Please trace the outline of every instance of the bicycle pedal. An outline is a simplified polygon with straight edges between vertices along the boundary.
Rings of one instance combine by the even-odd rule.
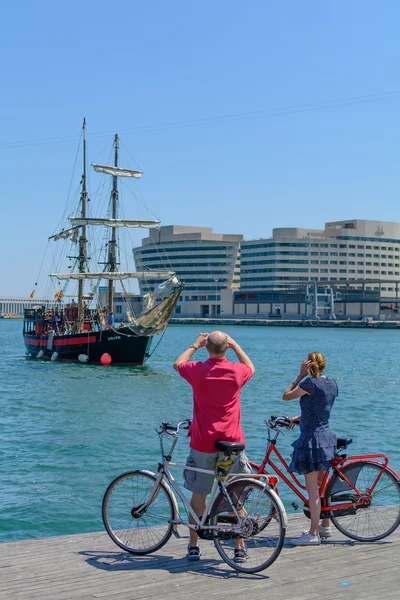
[[[299,508],[298,504],[296,502],[292,502],[291,504],[294,509],[294,510],[298,510]]]

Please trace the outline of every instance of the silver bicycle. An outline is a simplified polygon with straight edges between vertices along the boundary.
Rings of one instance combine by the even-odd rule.
[[[275,492],[268,475],[248,475],[228,474],[229,466],[232,462],[231,455],[244,449],[244,443],[216,442],[216,449],[225,455],[224,460],[217,462],[216,473],[210,470],[173,463],[172,457],[181,429],[188,430],[191,420],[185,420],[174,426],[166,422],[162,423],[157,433],[160,441],[161,459],[156,473],[145,470],[135,470],[123,473],[110,483],[103,498],[102,515],[105,527],[112,540],[122,549],[136,555],[143,555],[157,551],[165,545],[173,533],[179,539],[178,524],[195,530],[201,538],[213,541],[220,556],[233,569],[246,573],[255,573],[267,568],[277,559],[283,546],[287,523],[287,516],[281,500]],[[170,467],[216,475],[203,517],[197,516],[170,471]],[[246,563],[234,562],[235,550],[243,542],[247,548]],[[178,495],[191,521],[184,521],[180,518],[178,504],[174,492]],[[164,440],[167,436],[173,439],[168,452],[164,451]]]

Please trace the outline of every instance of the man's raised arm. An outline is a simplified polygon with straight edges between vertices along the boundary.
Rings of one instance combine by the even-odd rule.
[[[178,371],[178,365],[184,362],[188,362],[195,352],[200,348],[205,346],[208,337],[208,333],[201,333],[193,344],[192,344],[174,361],[173,368]]]
[[[254,374],[256,370],[251,360],[238,343],[228,336],[228,347],[232,349],[236,354],[239,361],[240,362],[250,367],[252,371],[252,374]]]

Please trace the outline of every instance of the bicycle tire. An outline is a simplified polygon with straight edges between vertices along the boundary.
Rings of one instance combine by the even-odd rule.
[[[176,503],[169,488],[165,482],[161,481],[152,503],[141,513],[140,507],[146,500],[153,489],[157,476],[149,471],[136,470],[123,473],[111,482],[104,495],[102,505],[102,516],[105,529],[113,541],[122,549],[132,554],[141,555],[152,553],[164,546],[170,538],[173,530],[173,521],[176,517]],[[135,513],[135,506],[140,509]]]
[[[335,502],[347,502],[351,500],[355,504],[360,498],[346,482],[337,475],[332,478],[325,494],[327,509],[330,513],[330,518],[334,526],[342,533],[352,539],[363,542],[372,542],[380,540],[392,534],[400,523],[400,479],[384,466],[372,461],[358,461],[345,465],[342,471],[349,481],[359,489],[362,494],[368,497],[367,489],[371,487],[381,471],[382,474],[371,496],[369,506],[338,510],[333,509]]]
[[[253,478],[239,478],[228,484],[226,489],[235,507],[245,512],[245,518],[243,530],[240,535],[230,532],[228,525],[223,533],[214,530],[214,543],[221,558],[232,568],[243,573],[256,573],[267,568],[278,558],[283,546],[287,525],[287,516],[282,502],[275,492],[266,485]],[[215,500],[210,511],[210,524],[216,526],[218,522],[225,523],[229,520],[232,525],[237,524],[237,520],[232,514],[231,508],[224,495],[220,493]],[[246,562],[238,563],[234,561],[237,538],[244,539],[247,550]]]

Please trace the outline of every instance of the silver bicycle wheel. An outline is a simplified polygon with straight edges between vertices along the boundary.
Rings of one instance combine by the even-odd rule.
[[[255,573],[267,568],[276,560],[280,553],[284,542],[287,524],[286,512],[282,503],[276,493],[267,486],[256,479],[247,478],[233,480],[227,487],[227,492],[235,507],[243,519],[239,534],[232,531],[238,524],[238,520],[234,515],[228,501],[222,494],[218,495],[210,511],[210,524],[224,526],[223,531],[214,531],[214,543],[222,559],[230,566],[238,571],[245,573]]]
[[[365,502],[363,506],[357,507],[353,506],[347,509],[340,509],[334,510],[335,504],[352,502],[354,505],[361,500],[357,493],[342,479],[336,476],[332,479],[326,492],[327,510],[331,510],[331,521],[340,532],[354,540],[365,542],[373,542],[384,538],[391,534],[400,524],[400,480],[388,470],[378,464],[367,461],[359,461],[347,465],[341,470],[350,482],[359,489]],[[376,482],[373,491],[369,492]]]
[[[154,490],[156,480],[156,476],[149,472],[136,470],[124,473],[115,479],[108,487],[103,498],[102,509],[103,523],[112,540],[124,550],[133,554],[143,555],[157,551],[168,541],[171,536],[173,527],[172,521],[175,517],[175,505],[168,487],[162,482],[158,486],[154,500],[146,507],[146,503]]]

